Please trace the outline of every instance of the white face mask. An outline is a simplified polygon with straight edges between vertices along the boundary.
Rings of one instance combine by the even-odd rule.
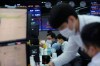
[[[64,37],[68,38],[73,35],[75,35],[75,27],[73,25],[73,30],[71,30],[68,28],[65,29],[60,31],[60,32]]]
[[[52,44],[52,40],[47,40],[46,43],[51,44]]]

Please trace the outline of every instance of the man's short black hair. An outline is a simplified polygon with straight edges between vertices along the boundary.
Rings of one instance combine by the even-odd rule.
[[[48,30],[47,33],[53,33],[52,30]]]
[[[90,47],[88,46],[92,45],[100,48],[100,23],[96,22],[94,23],[92,23],[85,26],[84,27],[82,30],[81,35],[82,40],[86,47]]]
[[[73,17],[78,18],[78,16],[73,7],[72,8],[69,4],[65,3],[63,3],[58,5],[57,5],[52,8],[50,14],[49,18],[49,22],[50,26],[56,29],[60,27],[64,22],[68,22],[68,17],[71,16],[75,16]]]
[[[64,39],[62,40],[67,41],[69,40],[60,34],[58,34],[57,37],[57,39]]]
[[[51,37],[56,39],[56,37],[55,33],[48,33],[47,36],[51,36]]]

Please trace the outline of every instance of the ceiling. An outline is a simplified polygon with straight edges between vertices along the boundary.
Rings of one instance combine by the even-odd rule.
[[[44,2],[51,2],[52,6],[56,5],[57,3],[57,2],[61,1],[65,3],[69,3],[69,1],[74,1],[75,3],[75,7],[73,8],[76,8],[80,6],[80,2],[82,1],[86,1],[87,5],[88,8],[84,10],[81,10],[81,12],[84,12],[89,11],[90,7],[91,1],[100,1],[100,0],[6,0],[8,1],[4,0],[0,0],[0,6],[2,6],[6,4],[9,5],[19,4],[20,3],[22,5],[38,5],[36,4],[40,5],[41,9],[43,15],[45,15],[49,14],[51,8],[47,8],[45,7],[45,3],[41,3]]]

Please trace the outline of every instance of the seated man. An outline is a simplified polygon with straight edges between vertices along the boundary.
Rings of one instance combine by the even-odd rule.
[[[89,24],[85,26],[84,27],[81,33],[81,37],[85,47],[85,51],[91,58],[92,56],[92,59],[90,63],[89,62],[88,66],[100,66],[100,23],[93,23]]]
[[[53,48],[56,50],[57,54],[58,55],[60,55],[63,51],[64,53],[64,48],[66,44],[67,46],[67,43],[68,39],[67,39],[60,34],[58,34],[57,37],[57,43],[53,44],[52,47]]]
[[[53,33],[49,33],[48,32],[47,37],[46,43],[48,48],[50,48],[55,42],[56,44],[56,35]]]
[[[55,48],[57,50],[61,48],[62,50],[63,51],[64,51],[64,47],[66,43],[67,44],[68,39],[67,39],[60,34],[58,34],[57,37],[57,43],[53,44],[52,47],[53,48]]]

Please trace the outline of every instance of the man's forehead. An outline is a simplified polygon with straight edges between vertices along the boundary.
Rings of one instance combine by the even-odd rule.
[[[47,38],[52,38],[51,35],[48,35]]]

